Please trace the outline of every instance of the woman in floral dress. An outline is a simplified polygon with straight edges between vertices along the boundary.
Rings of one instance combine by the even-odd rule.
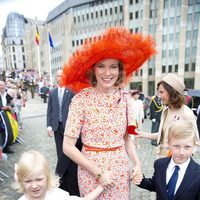
[[[132,112],[130,108],[130,97],[128,93],[120,87],[125,79],[125,75],[128,76],[142,65],[149,57],[155,53],[153,40],[149,37],[145,38],[141,35],[134,36],[128,31],[122,28],[111,28],[101,37],[95,40],[91,43],[86,43],[81,50],[77,51],[75,55],[70,59],[68,65],[64,66],[63,84],[75,91],[83,89],[72,99],[66,124],[64,141],[63,143],[64,153],[79,165],[78,174],[79,186],[81,197],[94,189],[99,183],[103,185],[105,189],[98,199],[121,199],[126,200],[130,199],[130,180],[133,175],[142,169],[135,150],[135,147],[130,137],[127,133],[127,126],[134,125],[134,120]],[[81,152],[74,146],[80,134],[83,144],[83,148]],[[134,163],[134,173],[130,174],[131,171],[130,160]]]

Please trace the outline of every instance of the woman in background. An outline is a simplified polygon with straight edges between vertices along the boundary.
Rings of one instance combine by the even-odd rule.
[[[170,156],[171,155],[169,151],[168,150],[168,131],[171,123],[177,120],[191,120],[196,128],[196,136],[199,141],[199,137],[196,124],[196,118],[192,111],[189,107],[185,105],[185,99],[183,94],[184,92],[185,86],[183,82],[179,77],[174,74],[168,73],[158,84],[158,92],[162,102],[165,106],[162,113],[161,118],[160,124],[158,132],[154,134],[141,132],[139,137],[155,140],[157,140],[157,144],[160,144],[157,148],[157,156],[160,157]]]

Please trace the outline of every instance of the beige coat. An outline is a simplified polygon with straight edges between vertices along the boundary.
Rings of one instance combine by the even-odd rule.
[[[165,107],[162,113],[161,118],[158,135],[157,144],[160,144],[157,149],[157,153],[158,157],[163,157],[167,156],[168,152],[168,145],[167,147],[168,139],[168,134],[169,128],[172,122],[178,120],[191,120],[196,128],[196,134],[199,141],[199,136],[196,121],[196,117],[188,106],[184,105],[179,109],[178,109],[173,113],[171,113],[170,109],[167,107]],[[169,118],[170,115],[170,120]],[[163,128],[164,127],[166,128]]]

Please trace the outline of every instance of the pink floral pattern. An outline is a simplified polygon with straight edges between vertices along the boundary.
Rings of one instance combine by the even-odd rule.
[[[80,132],[81,133],[83,145],[100,148],[110,148],[122,146],[122,148],[120,148],[115,151],[102,151],[104,152],[87,151],[83,147],[82,153],[91,161],[104,170],[112,170],[116,178],[116,186],[111,189],[104,192],[101,195],[98,199],[124,199],[122,200],[130,199],[130,182],[129,167],[130,169],[128,158],[125,150],[123,138],[126,132],[127,122],[133,122],[130,106],[130,98],[127,92],[116,89],[115,95],[100,94],[95,92],[93,88],[89,88],[83,90],[74,97],[70,106],[68,119],[66,125],[65,134],[71,137],[79,137]],[[95,177],[86,170],[80,167],[79,166],[78,175],[81,196],[85,195],[94,189],[98,184],[95,179]]]

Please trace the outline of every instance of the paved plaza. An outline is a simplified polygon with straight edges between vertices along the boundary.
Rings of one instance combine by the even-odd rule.
[[[56,153],[54,139],[47,136],[46,125],[46,114],[47,104],[44,104],[42,100],[38,96],[34,99],[29,99],[26,106],[22,111],[23,123],[24,126],[22,131],[19,132],[19,136],[24,142],[24,144],[16,143],[10,147],[16,152],[13,154],[8,154],[8,161],[0,161],[0,170],[1,170],[8,175],[8,178],[3,177],[0,173],[0,178],[4,178],[4,182],[0,181],[0,200],[17,200],[22,194],[18,193],[15,189],[13,174],[14,176],[14,163],[18,160],[21,153],[30,149],[34,149],[39,151],[45,155],[48,159],[50,164],[53,171],[55,170],[56,157]],[[142,163],[143,173],[149,178],[153,173],[153,163],[155,159],[155,147],[150,144],[150,141],[140,139],[140,148],[137,150]],[[153,192],[149,192],[136,187],[137,186],[132,185],[132,191],[131,200],[155,200],[155,195]],[[150,120],[145,120],[143,130],[150,131],[151,124]],[[200,151],[193,158],[200,163]]]

